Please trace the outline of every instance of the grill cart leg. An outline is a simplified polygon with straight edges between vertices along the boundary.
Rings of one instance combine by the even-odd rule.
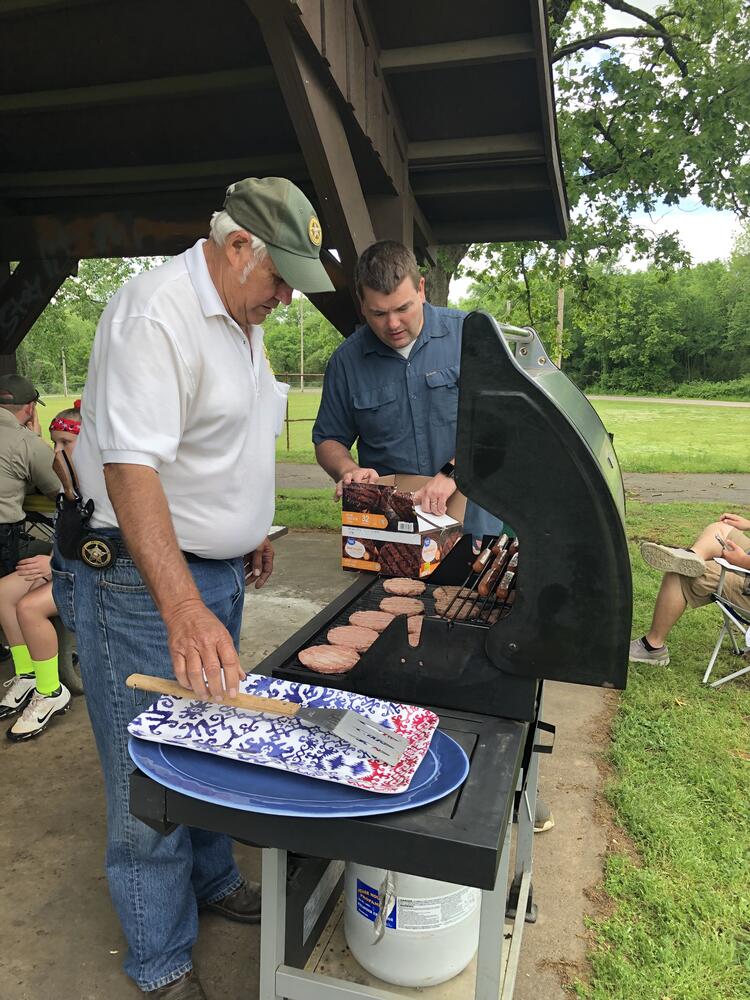
[[[285,941],[287,852],[276,848],[264,848],[262,852],[262,913],[261,928],[259,993],[261,1000],[281,1000],[276,990],[276,972],[284,962]]]
[[[521,893],[528,892],[525,905],[525,922],[535,924],[538,914],[538,907],[533,901],[533,886],[531,882],[533,863],[534,820],[536,808],[539,766],[539,753],[532,748],[525,784],[518,810],[514,875],[508,896],[506,914],[510,919],[515,919]],[[539,700],[539,713],[537,718],[541,717],[543,706],[543,691]],[[536,744],[537,732],[535,728],[534,737],[534,744]],[[523,774],[518,779],[523,782]]]
[[[508,977],[510,973],[510,966],[504,969],[503,952],[502,946],[505,932],[505,904],[510,855],[512,820],[508,824],[494,890],[482,890],[476,971],[475,1000],[499,1000],[501,984],[503,988],[502,1000],[512,996],[515,971],[511,975],[510,991],[508,993]]]

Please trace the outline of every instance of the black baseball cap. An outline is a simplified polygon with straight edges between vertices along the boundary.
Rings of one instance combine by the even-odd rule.
[[[36,402],[46,406],[39,396],[39,392],[30,381],[21,375],[13,374],[0,375],[0,405],[7,404],[23,405],[32,402]]]

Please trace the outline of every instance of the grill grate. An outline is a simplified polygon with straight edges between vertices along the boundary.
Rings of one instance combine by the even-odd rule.
[[[418,598],[425,606],[424,616],[459,622],[462,626],[487,628],[510,612],[515,596],[515,589],[511,589],[507,601],[498,601],[494,594],[483,599],[475,589],[480,574],[470,573],[462,589],[473,583],[472,593],[466,597],[454,599],[443,616],[437,614],[434,592],[440,588],[426,582],[426,589]],[[348,625],[350,616],[357,611],[378,611],[382,598],[394,596],[384,590],[381,578],[375,578],[370,588],[325,624],[302,648],[327,643],[327,632],[335,627]],[[284,665],[300,670],[313,677],[319,678],[323,675],[303,666],[295,653]]]

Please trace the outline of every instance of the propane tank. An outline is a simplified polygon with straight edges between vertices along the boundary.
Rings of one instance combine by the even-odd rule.
[[[442,983],[459,974],[471,961],[478,947],[481,890],[348,862],[345,877],[345,937],[352,954],[366,971],[389,983],[400,986],[419,987]]]

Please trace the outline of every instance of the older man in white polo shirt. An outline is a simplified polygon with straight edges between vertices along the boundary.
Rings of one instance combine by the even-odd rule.
[[[96,333],[82,405],[82,431],[75,457],[81,491],[96,507],[86,530],[103,541],[104,568],[54,554],[55,601],[67,626],[76,632],[89,710],[104,773],[108,808],[107,871],[111,893],[128,941],[125,969],[143,991],[171,1000],[200,1000],[205,996],[192,969],[191,951],[197,934],[199,907],[207,907],[231,918],[255,923],[261,910],[258,890],[244,881],[233,861],[230,838],[183,827],[163,839],[129,814],[127,724],[152,698],[126,688],[124,680],[131,671],[176,678],[200,697],[236,693],[242,674],[237,653],[245,583],[243,560],[259,588],[272,572],[273,550],[266,537],[273,519],[275,439],[282,426],[287,389],[275,381],[264,353],[261,323],[279,303],[289,304],[293,288],[315,293],[333,288],[319,260],[322,230],[309,201],[288,179],[248,179],[229,186],[223,210],[213,215],[209,236],[173,260],[132,280],[109,302]]]

